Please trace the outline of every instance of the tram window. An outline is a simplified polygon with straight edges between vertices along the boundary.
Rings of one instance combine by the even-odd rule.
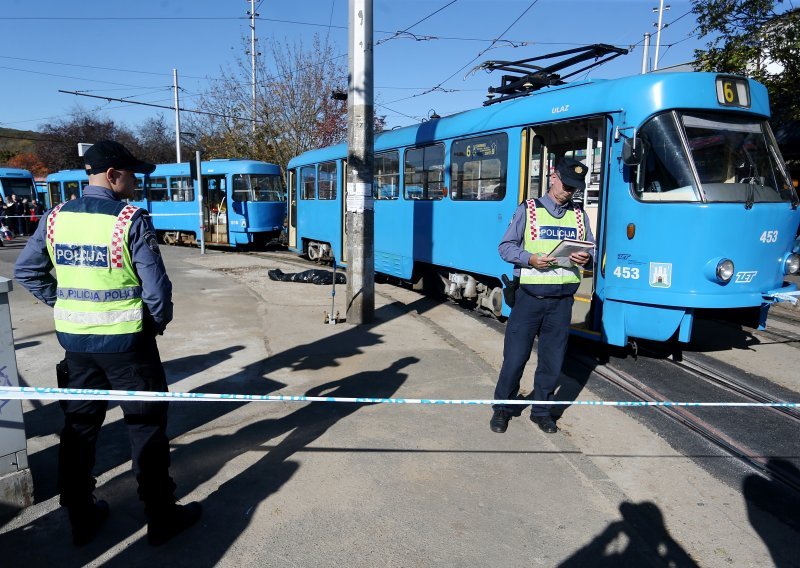
[[[690,152],[706,201],[745,202],[765,202],[792,201],[793,195],[790,179],[781,162],[778,150],[769,134],[767,124],[751,119],[715,114],[685,114],[682,119]]]
[[[150,177],[148,183],[148,196],[151,201],[168,201],[167,186],[167,179],[164,177]]]
[[[530,181],[528,197],[540,197],[549,191],[551,176],[558,162],[565,156],[578,160],[588,167],[585,190],[575,192],[572,202],[582,207],[597,207],[601,190],[604,140],[606,136],[606,122],[604,118],[597,117],[532,127],[535,134],[531,137],[529,164]]]
[[[250,183],[252,189],[251,200],[265,202],[278,202],[284,200],[284,192],[283,181],[279,175],[269,175],[261,174],[257,175],[249,175]]]
[[[331,200],[336,199],[337,193],[337,179],[336,177],[337,169],[335,161],[319,165],[318,195],[319,200]]]
[[[135,180],[134,195],[131,201],[144,201],[145,198],[144,193],[144,178],[136,176]]]
[[[82,195],[80,184],[76,181],[69,181],[64,183],[65,199],[69,200],[75,198],[80,198]]]
[[[458,200],[501,200],[505,197],[508,139],[505,133],[454,141],[451,147],[451,198]]]
[[[251,193],[249,182],[249,176],[244,176],[240,174],[233,175],[232,184],[232,199],[236,202],[241,202],[250,201]]]
[[[638,131],[643,147],[643,160],[638,169],[638,178],[635,185],[635,193],[638,198],[645,201],[700,201],[688,158],[685,153],[678,126],[672,113],[664,113],[651,119]]]
[[[410,149],[406,151],[404,171],[404,194],[406,199],[425,200],[441,200],[444,196],[444,144],[436,144],[427,147]]]
[[[170,192],[172,201],[193,201],[194,199],[193,182],[191,178],[187,177],[173,177],[169,179]]]
[[[374,199],[383,200],[394,200],[399,198],[399,152],[393,151],[375,155],[374,165],[374,176],[373,195]]]
[[[48,182],[48,190],[50,198],[50,206],[52,207],[61,203],[60,186],[60,182]]]
[[[305,200],[315,199],[316,191],[316,166],[307,166],[300,169],[301,187],[301,199],[307,199]]]

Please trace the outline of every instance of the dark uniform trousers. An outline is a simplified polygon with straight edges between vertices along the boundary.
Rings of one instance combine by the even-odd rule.
[[[138,491],[147,513],[156,513],[160,508],[169,506],[175,502],[174,492],[176,487],[169,475],[170,454],[166,431],[168,402],[121,402],[121,406],[131,442],[133,468],[138,484]],[[167,391],[166,378],[154,335],[144,332],[133,351],[118,353],[84,353],[67,351],[65,360],[68,367],[68,378],[64,377],[67,388],[160,391]],[[96,442],[108,406],[106,401],[80,401],[69,400],[60,402],[66,416],[59,449],[59,484],[62,506],[80,507],[91,501],[96,482],[91,473],[95,464]]]
[[[494,394],[495,400],[513,400],[517,398],[524,369],[530,357],[535,337],[539,336],[537,355],[538,361],[534,377],[534,399],[544,401],[552,400],[559,378],[568,341],[572,307],[574,300],[573,296],[549,297],[537,297],[519,287],[516,292],[515,303],[508,320],[504,340],[504,359]],[[535,416],[548,416],[551,407],[547,405],[532,405],[531,414]],[[512,411],[512,407],[505,407]]]

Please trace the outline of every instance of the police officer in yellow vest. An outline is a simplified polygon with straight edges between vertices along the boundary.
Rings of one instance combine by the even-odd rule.
[[[501,257],[515,266],[515,275],[519,277],[519,286],[515,294],[515,302],[507,323],[504,344],[504,360],[494,394],[494,400],[512,400],[517,398],[521,379],[535,339],[538,334],[537,365],[534,377],[534,400],[541,401],[553,400],[567,345],[573,300],[580,281],[580,268],[591,261],[592,256],[587,252],[574,253],[566,260],[547,256],[563,238],[568,238],[595,242],[585,212],[573,206],[571,200],[577,189],[584,190],[587,167],[574,158],[563,157],[551,175],[549,192],[540,199],[524,201],[517,209],[499,247]],[[533,404],[531,410],[531,419],[543,432],[554,433],[558,430],[549,405]],[[504,433],[515,410],[511,407],[495,405],[490,423],[491,431]]]
[[[47,212],[15,265],[15,279],[40,300],[54,308],[56,334],[67,355],[59,367],[59,386],[68,388],[167,391],[167,382],[155,339],[172,319],[171,285],[161,258],[154,229],[147,212],[122,200],[132,198],[136,182],[135,173],[150,174],[156,167],[136,158],[121,144],[108,140],[94,144],[84,155],[89,182],[81,198],[64,202]],[[192,524],[201,516],[200,503],[176,504],[174,483],[169,474],[170,457],[167,435],[167,403],[123,402],[121,406],[130,437],[133,467],[148,521],[148,542],[157,546]],[[95,479],[92,474],[98,433],[105,418],[107,403],[99,401],[61,401],[66,420],[60,440],[58,473],[61,505],[68,509],[74,545],[89,544],[109,514],[108,503],[94,498]],[[55,279],[50,273],[55,266]]]

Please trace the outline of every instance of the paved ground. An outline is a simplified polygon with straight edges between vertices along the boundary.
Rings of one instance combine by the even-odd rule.
[[[797,562],[797,535],[745,501],[740,488],[721,483],[644,426],[632,414],[605,408],[573,407],[560,419],[561,434],[545,436],[524,417],[514,419],[504,436],[488,431],[488,408],[270,403],[184,403],[173,403],[170,413],[174,473],[182,500],[200,500],[206,509],[202,522],[160,549],[151,549],[144,540],[143,513],[137,501],[119,408],[110,410],[98,452],[99,495],[111,503],[112,516],[97,540],[84,550],[71,547],[65,514],[57,505],[54,470],[60,416],[57,404],[28,403],[24,409],[37,502],[0,527],[0,548],[5,565],[218,566],[474,566],[495,565],[577,566],[644,565],[761,566]],[[502,334],[465,313],[393,286],[377,285],[376,321],[369,326],[322,325],[323,313],[330,305],[330,287],[268,281],[266,269],[299,270],[283,258],[213,252],[201,258],[195,249],[168,248],[163,252],[176,288],[176,317],[160,344],[173,391],[426,398],[490,398],[502,355]],[[60,358],[49,309],[20,289],[11,297],[19,376],[28,385],[54,385],[53,366]],[[798,360],[799,349],[776,344],[764,356]],[[0,248],[0,274],[8,276],[16,251]],[[591,400],[593,392],[564,377],[564,386]],[[343,311],[344,289],[339,288],[337,307]]]

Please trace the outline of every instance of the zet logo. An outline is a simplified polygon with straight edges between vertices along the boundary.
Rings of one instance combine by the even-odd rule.
[[[735,276],[734,282],[738,284],[739,283],[751,283],[754,279],[757,274],[757,271],[744,271],[740,272],[737,272]]]
[[[672,271],[672,263],[662,263],[650,262],[649,279],[649,284],[652,287],[667,288],[671,287]]]

